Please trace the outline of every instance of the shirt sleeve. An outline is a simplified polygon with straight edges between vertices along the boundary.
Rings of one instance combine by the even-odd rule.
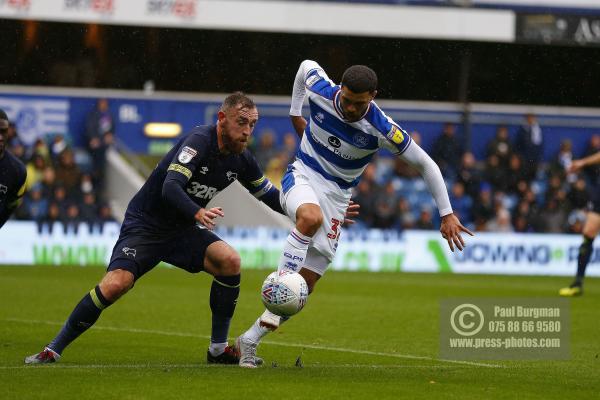
[[[162,189],[162,195],[165,200],[183,214],[190,219],[194,219],[195,214],[201,209],[188,195],[185,191],[186,186],[193,173],[198,166],[201,160],[207,156],[209,149],[208,143],[207,143],[199,137],[194,135],[189,135],[180,145],[169,165]]]
[[[202,160],[207,158],[209,149],[209,145],[204,138],[191,134],[179,145],[179,148],[168,166],[167,179],[172,179],[183,180],[186,182],[192,177],[193,173],[199,165]]]
[[[295,78],[293,88],[290,115],[295,116],[301,116],[307,87],[311,87],[323,79],[330,81],[329,80],[328,76],[317,62],[310,60],[304,60],[300,65]]]
[[[446,187],[442,175],[438,166],[420,146],[413,142],[408,146],[400,157],[417,169],[425,181],[436,203],[440,217],[450,214],[453,212]]]

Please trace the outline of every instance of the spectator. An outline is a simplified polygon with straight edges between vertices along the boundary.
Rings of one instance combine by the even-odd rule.
[[[450,195],[450,201],[452,205],[454,211],[457,215],[458,218],[466,224],[472,222],[471,210],[473,203],[472,199],[467,195],[465,194],[465,190],[464,185],[460,182],[456,182],[452,187]]]
[[[80,190],[82,194],[94,193],[94,187],[92,179],[92,176],[89,174],[82,174],[81,179]]]
[[[535,177],[538,167],[543,155],[543,135],[542,130],[534,114],[528,114],[526,117],[526,122],[519,130],[517,134],[516,144],[516,148],[519,149],[523,162],[526,176],[529,182]]]
[[[25,147],[24,146],[21,142],[18,141],[14,142],[13,140],[13,143],[9,150],[12,154],[25,164],[27,164],[28,160]]]
[[[568,215],[564,208],[560,207],[559,200],[554,197],[548,200],[545,208],[541,211],[540,216],[541,229],[543,232],[554,233],[562,233],[565,229]]]
[[[360,205],[360,213],[356,220],[363,222],[366,227],[372,226],[374,218],[375,196],[375,190],[373,182],[363,179],[362,178],[354,191],[353,198],[354,202]]]
[[[56,179],[58,183],[64,186],[69,196],[75,195],[74,191],[79,188],[79,185],[81,181],[81,173],[78,166],[75,164],[74,155],[71,149],[66,149],[60,154],[56,170]]]
[[[275,136],[273,131],[269,130],[264,130],[262,134],[259,139],[259,145],[254,154],[259,165],[263,170],[267,169],[268,163],[278,155],[278,151],[275,147]]]
[[[398,197],[395,191],[393,183],[390,181],[385,186],[383,190],[379,192],[375,199],[374,216],[373,226],[376,228],[385,229],[392,228],[396,223],[396,210],[398,199]]]
[[[495,190],[505,191],[507,186],[507,182],[508,170],[500,164],[499,158],[495,154],[488,157],[486,165],[485,173],[485,177],[486,181],[490,183]]]
[[[63,135],[57,134],[52,138],[52,142],[50,148],[50,155],[52,160],[54,164],[58,163],[60,155],[67,150],[69,146],[65,139]]]
[[[590,199],[590,195],[588,191],[586,181],[580,176],[571,186],[567,196],[569,203],[572,208],[581,210],[585,209]]]
[[[292,163],[295,159],[298,146],[297,135],[291,132],[286,132],[283,138],[283,151],[286,155],[285,165]]]
[[[432,157],[439,167],[443,175],[448,178],[453,179],[456,177],[457,169],[462,152],[462,148],[455,134],[455,126],[450,123],[446,123],[440,136],[436,140],[433,145],[432,153]]]
[[[472,212],[473,217],[476,230],[484,230],[487,223],[494,215],[494,206],[492,193],[491,186],[487,183],[483,183],[476,201],[473,207]]]
[[[420,230],[430,230],[434,229],[431,209],[427,206],[423,206],[420,211],[419,217],[415,224],[415,229]]]
[[[465,152],[462,156],[457,179],[464,185],[465,191],[472,199],[477,199],[482,180],[482,175],[476,164],[476,160],[472,152]]]
[[[116,222],[116,221],[112,214],[112,211],[109,205],[105,203],[100,205],[98,215],[98,221],[102,223],[111,222]]]
[[[26,190],[31,190],[31,188],[41,182],[45,168],[46,168],[46,163],[43,156],[36,154],[28,164],[27,162],[26,170],[27,168],[27,173]]]
[[[413,228],[415,224],[415,218],[410,208],[410,205],[407,199],[403,198],[400,198],[397,206],[397,210],[399,221],[400,228],[404,230]]]
[[[558,154],[551,164],[551,170],[553,174],[559,175],[563,180],[565,177],[568,183],[574,183],[577,178],[577,174],[567,174],[566,171],[570,166],[574,157],[572,151],[572,143],[570,139],[565,139],[561,141],[561,142]]]
[[[509,159],[508,163],[508,167],[506,175],[506,180],[503,186],[508,193],[514,194],[518,194],[524,190],[528,186],[527,182],[527,178],[525,174],[520,156],[516,154],[512,154]]]
[[[96,108],[87,116],[86,125],[86,130],[87,146],[91,156],[94,173],[93,177],[100,191],[103,189],[105,169],[106,165],[106,152],[109,147],[114,142],[114,124],[113,117],[109,109],[109,104],[107,99],[99,99],[96,104]]]
[[[37,155],[43,157],[44,161],[45,161],[46,165],[50,165],[52,162],[52,158],[50,155],[50,151],[46,143],[42,138],[38,138],[35,142],[32,149],[32,157],[35,157]]]
[[[96,206],[96,199],[94,194],[90,192],[83,194],[83,201],[80,207],[79,213],[81,220],[91,224],[97,220],[98,216],[98,210]]]
[[[287,164],[285,164],[287,157],[286,153],[283,152],[276,155],[268,161],[267,166],[264,170],[265,176],[277,187],[281,190],[281,181],[286,171]]]
[[[52,197],[55,185],[56,180],[56,176],[54,168],[49,166],[45,168],[43,175],[41,183],[42,191],[43,196],[48,199]]]
[[[509,140],[509,135],[508,128],[503,125],[498,127],[495,138],[488,144],[487,151],[487,156],[496,155],[498,158],[500,164],[505,167],[508,167],[509,161],[512,154],[512,147]]]
[[[496,211],[495,218],[489,221],[487,225],[487,231],[494,232],[500,232],[507,233],[514,232],[514,229],[512,225],[510,213],[505,207],[501,207]]]
[[[38,221],[45,220],[48,210],[48,201],[43,195],[41,184],[35,184],[31,189],[25,199],[23,203],[23,207],[26,219],[32,219]]]

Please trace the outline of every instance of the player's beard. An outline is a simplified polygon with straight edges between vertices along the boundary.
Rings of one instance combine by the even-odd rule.
[[[224,147],[226,148],[228,152],[235,154],[241,154],[246,148],[248,143],[247,140],[243,142],[241,138],[237,140],[231,137],[227,131],[223,130],[222,138]]]

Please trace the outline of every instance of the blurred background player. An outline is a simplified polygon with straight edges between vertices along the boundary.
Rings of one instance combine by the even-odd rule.
[[[176,144],[159,163],[143,186],[130,202],[106,274],[98,285],[85,295],[73,311],[57,336],[39,353],[25,358],[26,364],[49,363],[57,361],[65,348],[96,322],[102,311],[130,290],[138,279],[151,270],[162,260],[192,273],[204,271],[214,276],[210,294],[210,305],[212,312],[212,335],[207,357],[209,363],[238,364],[237,353],[227,342],[230,321],[233,315],[239,293],[240,279],[240,257],[236,251],[211,231],[217,217],[224,215],[220,207],[206,208],[207,202],[237,179],[257,198],[279,213],[283,213],[279,200],[279,192],[263,175],[254,158],[246,148],[258,118],[258,111],[253,101],[242,93],[238,92],[227,97],[220,108],[217,125],[198,126]]]
[[[425,180],[435,200],[442,220],[440,230],[453,252],[455,247],[462,251],[464,244],[460,232],[472,233],[462,225],[453,212],[443,178],[438,166],[393,120],[385,115],[373,101],[377,93],[377,76],[373,70],[363,65],[350,66],[343,74],[341,86],[330,80],[324,70],[314,61],[306,60],[301,63],[294,82],[290,118],[296,132],[302,139],[295,163],[291,164],[282,180],[281,202],[286,213],[295,223],[295,227],[288,236],[278,265],[278,270],[289,270],[300,273],[307,282],[310,293],[333,259],[337,249],[345,212],[349,204],[353,189],[374,155],[381,148],[386,148],[418,170]],[[257,366],[256,349],[261,339],[279,326],[284,319],[266,310],[249,329],[237,339],[237,348],[241,353],[239,366],[253,368]],[[310,111],[310,123],[306,121],[301,114],[303,103],[308,92]]]
[[[25,165],[16,157],[6,150],[8,143],[8,138],[9,122],[6,113],[0,109],[0,228],[4,225],[12,213],[18,206],[24,194],[27,174]]]
[[[596,181],[592,190],[592,198],[591,198],[582,232],[583,236],[583,242],[580,246],[578,256],[578,263],[577,270],[574,282],[568,287],[563,288],[559,290],[559,295],[569,297],[583,295],[583,283],[586,268],[590,260],[593,250],[593,243],[600,230],[600,174],[596,171]],[[569,173],[577,172],[587,167],[600,164],[600,152],[578,160],[574,160],[568,169]]]

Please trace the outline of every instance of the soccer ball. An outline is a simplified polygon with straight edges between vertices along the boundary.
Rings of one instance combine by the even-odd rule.
[[[308,296],[308,287],[303,277],[298,273],[285,270],[280,271],[276,271],[270,274],[263,283],[261,293],[262,301],[268,310],[277,315],[286,317],[291,316],[299,312],[305,306]]]

